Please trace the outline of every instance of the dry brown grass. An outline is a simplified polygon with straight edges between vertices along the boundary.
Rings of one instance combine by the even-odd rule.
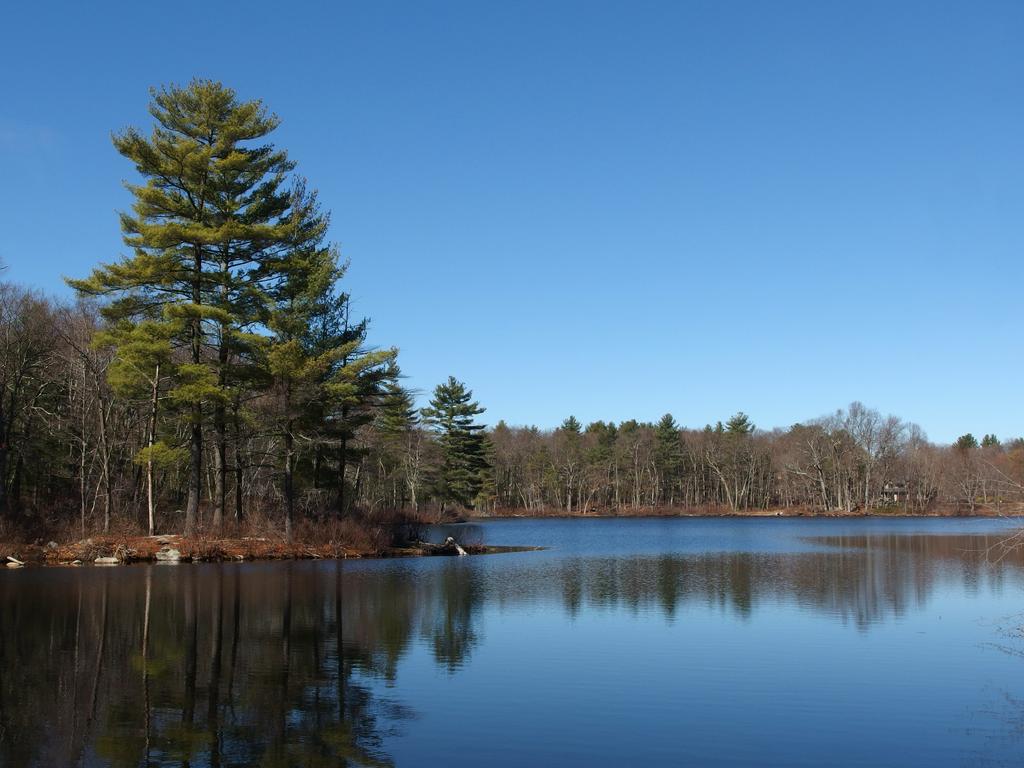
[[[31,562],[91,562],[100,557],[115,557],[124,562],[153,560],[158,550],[165,546],[177,548],[184,560],[207,561],[255,559],[360,557],[393,554],[406,543],[418,539],[423,526],[434,521],[430,515],[379,510],[371,513],[358,511],[341,518],[323,513],[301,517],[296,523],[290,540],[284,537],[282,516],[258,511],[239,521],[230,516],[217,530],[210,524],[208,515],[201,520],[195,532],[187,537],[172,532],[150,538],[135,519],[123,518],[113,519],[109,530],[82,536],[80,526],[66,521],[59,523],[35,517],[29,524],[15,526],[10,521],[0,521],[0,556],[14,555]],[[159,518],[165,525],[172,520],[182,524],[181,515],[171,513]],[[48,546],[48,542],[60,542],[58,546]]]

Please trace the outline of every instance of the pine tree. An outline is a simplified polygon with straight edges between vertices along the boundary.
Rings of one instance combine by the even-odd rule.
[[[472,391],[453,377],[449,377],[448,381],[437,386],[428,407],[422,410],[423,421],[439,434],[444,460],[439,483],[439,495],[445,501],[451,501],[466,507],[472,506],[483,485],[483,474],[488,465],[482,431],[485,426],[475,422],[475,417],[486,410],[472,399]]]
[[[421,420],[419,412],[414,403],[412,393],[400,385],[397,380],[387,382],[384,388],[385,392],[378,424],[381,431],[386,435],[392,437],[399,437],[418,426]],[[397,368],[395,370],[396,378],[401,375]]]
[[[682,452],[680,444],[680,428],[671,414],[665,414],[658,423],[655,429],[655,460],[661,482],[661,491],[663,499],[670,504],[674,504],[674,491],[678,483],[682,465]]]
[[[754,446],[750,438],[756,428],[746,414],[741,411],[729,418],[725,425],[718,421],[713,432],[705,431],[709,438],[704,445],[704,460],[717,477],[729,507],[735,511],[747,506],[749,497],[750,484],[749,469],[754,466]]]
[[[355,495],[347,493],[347,472],[349,465],[361,460],[365,452],[362,447],[352,448],[352,444],[360,429],[372,423],[389,397],[388,385],[398,379],[397,348],[374,349],[367,345],[368,319],[352,321],[348,293],[333,291],[325,296],[311,322],[308,333],[311,348],[331,355],[332,362],[320,382],[324,395],[318,417],[319,424],[316,449],[321,456],[325,451],[335,454],[337,464],[336,483],[337,497],[334,508],[337,515],[346,514]],[[339,280],[347,268],[342,265]]]
[[[606,475],[607,485],[611,490],[603,500],[605,504],[618,507],[620,503],[619,490],[619,466],[616,445],[618,438],[618,427],[612,422],[597,421],[588,425],[586,429],[587,434],[594,435],[594,440],[586,458],[589,464],[602,467]]]
[[[573,415],[566,418],[555,432],[553,446],[553,457],[555,461],[559,484],[565,491],[565,509],[570,516],[573,512],[575,498],[577,510],[582,512],[582,482],[584,466],[581,435],[583,426]]]
[[[282,438],[283,495],[285,502],[284,530],[286,538],[291,539],[294,521],[295,492],[296,437],[311,414],[313,404],[324,400],[320,384],[333,363],[338,349],[317,349],[310,341],[308,334],[310,321],[340,275],[334,252],[330,248],[314,248],[288,253],[270,267],[275,280],[267,289],[269,303],[266,324],[274,334],[267,353],[267,367],[272,378],[277,405],[273,412],[277,417],[277,432]]]
[[[302,185],[297,186],[290,210],[302,235],[299,247],[267,260],[257,274],[267,298],[265,324],[274,332],[267,358],[279,404],[286,534],[290,539],[294,520],[296,440],[300,433],[312,435],[329,423],[339,430],[352,429],[351,419],[346,419],[346,411],[372,412],[386,399],[386,385],[398,373],[395,364],[397,350],[365,350],[366,320],[359,322],[353,331],[347,324],[348,297],[336,288],[346,272],[335,247],[325,243],[326,218],[319,209],[315,194],[307,193]]]
[[[379,429],[401,468],[401,477],[407,496],[403,492],[399,506],[403,510],[407,499],[415,511],[419,508],[420,490],[425,481],[428,441],[424,432],[420,427],[421,420],[420,411],[415,406],[411,392],[397,383],[401,374],[395,366],[395,379],[386,384],[384,402],[378,422]]]
[[[168,395],[188,411],[189,472],[185,527],[191,533],[197,522],[202,484],[204,418],[212,413],[215,439],[214,525],[220,524],[224,506],[226,466],[226,412],[235,365],[252,351],[260,287],[252,277],[264,260],[300,246],[304,238],[317,235],[300,229],[308,223],[288,210],[294,198],[285,183],[294,166],[285,153],[263,141],[280,122],[258,101],[240,101],[233,90],[213,81],[195,80],[185,87],[170,86],[154,91],[149,111],[157,123],[148,138],[132,127],[113,137],[116,150],[134,163],[146,183],[126,185],[135,198],[131,212],[120,214],[124,241],[134,253],[117,263],[100,266],[88,279],[68,281],[81,293],[117,297],[103,309],[108,320],[167,322],[173,346],[185,351],[187,361],[177,366]]]
[[[578,420],[572,415],[568,416],[560,426],[559,429],[565,432],[569,432],[579,436],[582,431],[582,426]]]
[[[972,433],[966,433],[958,438],[954,445],[955,448],[965,452],[978,447],[978,441]]]
[[[741,411],[730,418],[725,425],[726,434],[736,437],[744,437],[750,435],[755,429],[754,425],[746,414]]]

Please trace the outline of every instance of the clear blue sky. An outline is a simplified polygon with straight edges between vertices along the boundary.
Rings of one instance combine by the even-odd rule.
[[[333,212],[333,236],[353,263],[347,284],[379,345],[398,344],[409,385],[426,391],[451,373],[470,384],[494,421],[554,426],[571,413],[583,420],[655,419],[668,410],[686,425],[701,426],[743,409],[762,427],[785,426],[857,400],[922,424],[932,438],[945,442],[966,431],[1024,435],[1021,292],[1024,267],[1024,3],[983,1],[631,2],[391,2],[12,3],[5,8],[0,40],[1,253],[11,279],[63,293],[62,279],[122,253],[115,211],[129,203],[120,183],[134,171],[110,146],[110,131],[147,122],[148,87],[198,76],[223,80],[245,97],[262,98],[284,121],[276,135]]]

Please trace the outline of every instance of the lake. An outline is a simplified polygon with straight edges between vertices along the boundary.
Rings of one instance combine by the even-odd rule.
[[[623,766],[731,765],[866,766],[1020,765],[1024,758],[1024,555],[997,547],[1018,521],[990,519],[888,519],[692,518],[648,519],[504,520],[439,528],[430,534],[486,543],[546,546],[547,550],[462,558],[23,569],[0,572],[0,766],[336,766]]]

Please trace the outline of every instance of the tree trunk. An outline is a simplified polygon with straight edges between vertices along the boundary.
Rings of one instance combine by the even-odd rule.
[[[290,419],[286,426],[284,437],[285,458],[284,475],[285,517],[285,535],[287,540],[291,541],[292,537],[294,506],[294,487],[293,483],[294,457],[294,438],[292,432],[292,423]]]
[[[80,520],[81,534],[83,538],[85,537],[86,525],[86,495],[87,491],[86,482],[86,464],[87,446],[85,432],[85,426],[86,424],[84,403],[83,403],[81,424],[82,432],[80,439],[79,470],[80,514]],[[0,474],[0,487],[2,487],[4,475]]]
[[[234,432],[235,483],[235,506],[234,515],[236,522],[241,521],[243,514],[243,469],[240,416],[239,412],[240,406],[237,394],[232,413]]]
[[[185,534],[190,535],[195,532],[199,508],[199,502],[202,486],[202,428],[201,424],[202,416],[202,409],[200,404],[196,403],[191,408],[192,423],[190,427],[190,464],[185,524]]]
[[[9,451],[6,444],[0,443],[0,513],[7,512],[7,497],[6,490],[8,466],[8,459]],[[84,472],[82,476],[84,479]]]
[[[6,486],[9,448],[8,429],[8,423],[5,414],[5,410],[3,406],[3,399],[0,395],[0,514],[6,512],[7,508],[7,503]]]
[[[320,486],[319,478],[322,459],[322,447],[318,444],[315,449],[313,459],[313,471],[312,482],[314,490],[319,490]]]
[[[215,445],[214,462],[214,506],[212,520],[212,525],[215,531],[219,531],[222,526],[226,497],[227,467],[227,447],[226,412],[223,405],[218,404],[214,410]]]
[[[185,530],[186,536],[194,533],[198,518],[200,497],[202,490],[203,456],[202,415],[202,405],[200,401],[194,401],[191,406],[190,444],[190,466],[186,509]],[[202,303],[203,254],[201,246],[194,244],[194,274],[192,278],[192,301],[198,308]],[[194,316],[191,320],[191,363],[197,366],[201,363],[202,324],[200,318]]]
[[[20,514],[21,508],[21,493],[24,463],[23,455],[18,454],[15,463],[10,492],[8,499],[16,513]]]
[[[154,472],[152,453],[155,440],[155,434],[157,422],[157,415],[160,373],[160,363],[156,364],[151,394],[150,413],[148,436],[148,443],[149,453],[146,464],[147,504],[148,518],[148,532],[150,536],[154,535],[155,527]]]
[[[338,492],[337,515],[344,516],[347,501],[345,490],[347,459],[347,437],[342,437],[340,441],[339,453],[338,482]]]
[[[212,523],[214,530],[221,531],[226,504],[227,468],[227,413],[225,404],[218,400],[215,405],[213,414],[215,442],[214,453],[214,478]],[[221,326],[218,342],[218,387],[223,393],[227,379],[228,353],[225,342],[226,331],[224,326]]]
[[[222,526],[226,502],[227,466],[227,418],[226,407],[223,401],[218,399],[214,407],[215,453],[214,457],[215,471],[213,500],[214,504],[212,523],[214,530],[219,531]],[[217,343],[218,348],[217,366],[218,388],[222,395],[225,391],[228,379],[227,375],[229,359],[227,339],[229,332],[229,326],[220,322]],[[230,245],[224,244],[221,249],[220,258],[220,299],[222,308],[226,308],[229,300],[229,282],[231,278],[229,266]]]
[[[107,408],[106,399],[101,395],[99,401],[99,431],[101,458],[101,472],[104,494],[104,511],[103,530],[106,534],[109,530],[111,511],[111,488],[109,460],[110,456],[109,442],[107,432]],[[97,388],[101,383],[97,381]]]

